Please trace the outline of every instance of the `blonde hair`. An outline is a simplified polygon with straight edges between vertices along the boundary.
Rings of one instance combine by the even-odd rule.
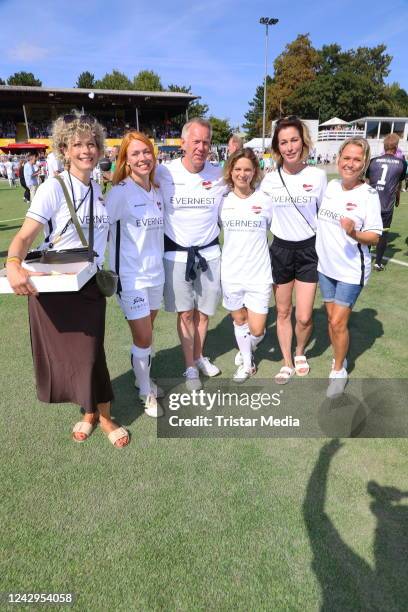
[[[302,141],[302,153],[301,157],[302,161],[307,161],[312,144],[310,133],[307,125],[296,116],[290,116],[280,119],[276,122],[271,144],[272,156],[279,166],[283,166],[283,158],[279,150],[279,134],[281,130],[292,127],[297,130]]]
[[[78,111],[73,111],[68,115],[60,116],[53,124],[52,132],[53,150],[55,157],[66,164],[65,152],[69,144],[76,136],[87,135],[91,135],[95,138],[95,142],[101,157],[103,153],[104,149],[105,131],[102,125],[93,117],[79,113]]]
[[[385,137],[383,142],[384,150],[387,151],[392,151],[396,152],[399,142],[400,139],[397,133],[391,133],[386,136]]]
[[[140,141],[146,145],[153,156],[154,164],[149,176],[150,185],[158,186],[154,182],[154,176],[156,165],[156,159],[153,145],[150,139],[144,134],[135,130],[133,130],[126,133],[122,140],[118,155],[116,160],[116,164],[112,179],[112,184],[115,185],[122,181],[130,175],[131,171],[127,162],[127,151],[131,142],[136,140]]]
[[[360,178],[364,179],[366,171],[370,163],[371,155],[370,147],[367,140],[363,138],[351,138],[344,141],[339,148],[337,162],[338,163],[343,152],[345,148],[349,145],[353,145],[361,147],[363,154],[364,162],[364,166],[360,173]]]
[[[262,175],[258,159],[256,155],[253,150],[247,147],[239,150],[230,155],[226,164],[224,168],[223,174],[225,182],[233,189],[234,185],[232,178],[232,172],[237,162],[242,158],[248,159],[251,161],[254,171],[254,175],[251,181],[250,185],[251,189],[255,189],[256,185],[260,182]]]

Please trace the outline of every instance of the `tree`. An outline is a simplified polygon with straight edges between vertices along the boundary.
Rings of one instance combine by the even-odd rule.
[[[143,70],[133,77],[133,89],[140,91],[163,91],[163,86],[159,75],[153,71],[149,70]]]
[[[6,85],[6,82],[2,79],[0,77],[0,85]]]
[[[90,71],[84,71],[78,76],[75,87],[79,88],[90,89],[94,88],[95,86],[95,78],[94,74],[89,72]]]
[[[276,59],[274,63],[274,77],[271,84],[267,87],[267,115],[268,123],[273,119],[277,118],[283,114],[288,114],[287,100],[296,90],[300,86],[304,83],[311,83],[316,77],[316,70],[318,66],[319,59],[319,55],[312,45],[309,34],[300,34],[294,41],[286,45],[285,50]]]
[[[42,87],[42,82],[34,76],[34,74],[30,72],[21,71],[13,74],[7,80],[7,85],[22,86],[37,86]]]
[[[249,102],[249,111],[244,116],[247,122],[242,126],[246,132],[249,139],[260,135],[262,131],[263,108],[264,92],[264,86],[260,84],[256,89],[255,95],[252,101]],[[267,87],[272,84],[272,79],[268,74],[267,79]]]
[[[132,83],[126,75],[118,70],[114,69],[111,73],[106,73],[102,79],[95,82],[94,88],[100,89],[123,90],[129,90],[133,89]]]
[[[231,127],[227,119],[220,119],[213,116],[209,116],[209,121],[212,127],[212,140],[213,144],[223,144],[227,143],[232,131]]]
[[[194,100],[188,103],[187,112],[189,120],[190,120],[196,117],[204,118],[207,114],[209,110],[208,104],[201,104],[198,100]],[[177,92],[191,94],[191,86],[181,86],[174,84],[169,84],[167,90],[173,92]],[[181,130],[183,125],[186,121],[186,116],[184,113],[177,116],[172,119],[172,124]]]

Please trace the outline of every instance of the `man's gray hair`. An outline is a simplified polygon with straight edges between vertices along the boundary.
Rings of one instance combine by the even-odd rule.
[[[195,124],[195,125],[199,125],[208,129],[210,134],[210,139],[211,141],[212,133],[212,127],[209,121],[205,119],[197,117],[190,120],[186,123],[184,125],[182,129],[181,138],[185,140],[188,136],[188,132],[191,126]]]

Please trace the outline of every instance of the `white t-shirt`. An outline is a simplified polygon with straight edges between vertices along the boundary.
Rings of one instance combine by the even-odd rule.
[[[110,190],[108,194],[106,206],[110,219],[110,238],[109,242],[110,266],[119,274],[122,291],[130,291],[164,284],[163,254],[163,203],[162,195],[159,190],[152,187],[148,193],[128,177]]]
[[[270,196],[273,204],[273,216],[271,230],[273,235],[283,240],[298,242],[311,238],[315,235],[317,211],[320,205],[327,183],[326,174],[322,169],[306,166],[296,174],[288,174],[281,167],[281,174],[287,188],[282,183],[278,170],[267,173],[259,188]]]
[[[326,192],[319,210],[316,243],[316,249],[318,256],[318,271],[333,279],[352,284],[365,284],[369,277],[371,269],[371,257],[367,245],[362,245],[347,234],[340,224],[340,218],[347,217],[354,221],[356,231],[371,231],[381,235],[382,231],[381,207],[378,194],[375,189],[364,183],[352,190],[342,190],[341,180],[336,179],[329,182]]]
[[[164,200],[164,231],[167,236],[176,243],[184,247],[206,245],[213,241],[219,234],[218,219],[219,207],[227,188],[222,178],[222,170],[206,162],[202,171],[198,173],[191,173],[184,166],[180,158],[165,166],[161,165],[157,168],[156,179],[160,185]],[[165,259],[182,262],[187,262],[187,251],[169,251],[164,254]],[[200,250],[201,255],[208,260],[217,258],[220,253],[219,245],[215,245],[206,249]]]
[[[77,232],[75,225],[71,222],[61,237],[57,239],[71,217],[62,188],[56,178],[44,182],[38,189],[28,210],[26,216],[45,225],[44,229],[45,239],[40,249],[46,248],[56,250],[76,248],[83,246]],[[103,264],[109,226],[109,219],[100,187],[97,183],[92,182],[93,190],[94,230],[94,249],[98,256],[96,260],[99,266]],[[84,184],[71,174],[73,197],[68,172],[64,171],[60,176],[64,180],[75,207],[80,225],[88,242],[90,206],[90,193],[89,186]],[[85,196],[85,200],[79,205]],[[54,239],[58,240],[54,245]]]
[[[13,163],[11,161],[7,161],[4,165],[6,170],[7,176],[11,178],[13,177],[14,173]]]
[[[50,178],[54,177],[54,173],[57,172],[62,172],[64,168],[62,162],[58,160],[54,153],[52,151],[47,157],[46,164],[47,162],[47,169],[48,177]]]
[[[224,233],[224,239],[221,262],[221,282],[249,287],[272,283],[271,265],[267,237],[272,217],[272,205],[270,197],[258,189],[247,198],[243,199],[230,192],[223,202],[220,209],[220,217]]]

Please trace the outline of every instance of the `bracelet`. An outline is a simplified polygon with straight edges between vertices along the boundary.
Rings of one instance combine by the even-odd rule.
[[[20,265],[22,262],[22,258],[21,258],[18,256],[9,256],[11,257],[7,257],[5,261],[5,266],[10,262],[18,262]]]

